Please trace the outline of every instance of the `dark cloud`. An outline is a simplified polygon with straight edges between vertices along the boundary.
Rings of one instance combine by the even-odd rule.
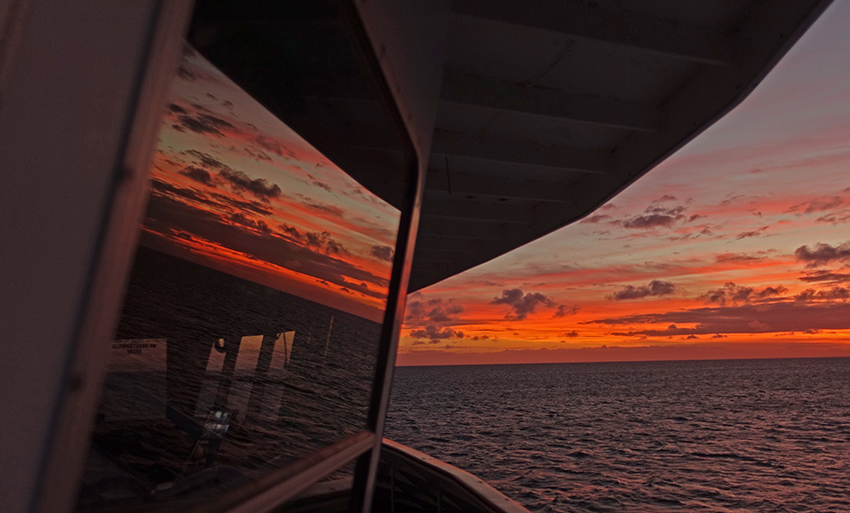
[[[687,209],[686,205],[671,205],[668,203],[677,201],[677,197],[670,195],[664,195],[659,198],[650,202],[649,206],[639,215],[620,220],[610,220],[608,224],[620,225],[627,229],[648,230],[659,228],[670,228],[680,221],[690,222],[702,216],[697,215],[690,218],[684,214]],[[607,220],[608,216],[593,216],[585,221],[591,223],[596,223]]]
[[[378,297],[384,297],[382,292],[378,291],[372,290],[367,283],[362,281],[358,283],[352,282],[347,280],[343,277],[342,281],[343,285],[345,285],[344,289],[353,290],[367,296]]]
[[[617,336],[632,336],[663,337],[697,335],[719,335],[731,333],[747,333],[802,332],[813,329],[828,330],[837,330],[850,329],[850,302],[821,302],[811,303],[795,301],[720,307],[711,307],[651,314],[643,314],[589,321],[588,324],[600,324],[613,326],[638,324],[655,324],[667,327],[662,329],[645,329],[633,331],[611,333]],[[680,327],[684,324],[690,324],[694,327]]]
[[[795,250],[794,254],[798,261],[806,262],[806,267],[811,268],[827,264],[832,261],[841,261],[850,259],[850,241],[834,246],[823,243],[817,243],[813,250],[805,245],[800,247]]]
[[[227,167],[227,166],[215,158],[207,154],[197,150],[189,150],[184,153],[190,156],[197,158],[200,164],[208,168],[219,169],[223,169]]]
[[[648,285],[635,287],[636,286],[628,285],[607,298],[614,300],[626,300],[639,299],[651,296],[663,296],[673,294],[676,290],[674,283],[658,280],[652,280]]]
[[[669,201],[676,201],[677,199],[675,196],[666,194],[653,201],[652,203],[659,203]]]
[[[720,206],[727,206],[741,201],[747,199],[747,197],[743,195],[734,195],[724,200],[720,203]]]
[[[751,262],[755,262],[763,260],[766,258],[764,255],[757,254],[759,255],[736,253],[726,253],[715,256],[716,263],[735,262],[742,263]]]
[[[343,217],[345,213],[338,207],[330,205],[320,203],[308,200],[304,201],[304,205],[316,211],[336,216],[337,217]]]
[[[405,323],[419,327],[423,326],[428,323],[440,323],[444,324],[459,321],[458,317],[464,310],[462,306],[454,304],[450,301],[446,302],[439,298],[435,298],[428,301],[416,300],[408,301],[405,314]]]
[[[300,240],[306,244],[309,247],[319,250],[329,255],[343,255],[350,254],[341,243],[335,240],[331,233],[327,231],[321,232],[304,232]]]
[[[184,114],[188,112],[182,107],[171,102],[168,106],[168,111],[172,113],[180,114]]]
[[[577,313],[579,309],[579,305],[559,305],[557,310],[554,315],[555,318],[564,317]]]
[[[151,188],[154,195],[169,196],[179,199],[183,203],[187,203],[184,200],[213,207],[217,210],[231,213],[240,211],[245,212],[250,212],[260,215],[270,215],[271,211],[265,208],[261,203],[250,201],[246,201],[238,200],[217,192],[212,192],[208,194],[195,189],[181,187],[156,179],[152,179],[151,184]]]
[[[763,299],[771,297],[777,297],[782,295],[788,292],[788,289],[782,285],[776,287],[768,286],[763,289],[756,294],[759,299]]]
[[[199,67],[192,65],[190,58],[198,58],[199,54],[188,44],[183,44],[183,57],[177,71],[178,76],[183,80],[190,81],[209,80],[211,77],[207,74],[201,71]]]
[[[850,274],[827,271],[815,271],[807,273],[803,276],[798,279],[805,282],[824,282],[833,284],[850,282]]]
[[[214,185],[213,176],[207,171],[201,168],[194,166],[187,166],[178,173],[200,183],[210,186]]]
[[[189,188],[184,188],[156,179],[151,179],[151,190],[154,195],[162,195],[175,197],[180,200],[188,200],[195,203],[218,207],[221,205],[213,201],[205,194],[197,190]]]
[[[182,63],[178,68],[177,73],[180,78],[187,81],[194,81],[197,77],[195,73],[192,69]]]
[[[769,227],[768,226],[764,226],[756,230],[748,231],[740,233],[736,236],[736,239],[739,240],[746,238],[750,238],[757,237],[761,236]]]
[[[579,334],[576,330],[572,330],[572,331],[562,334],[560,336],[568,338],[575,338],[579,336]]]
[[[247,227],[265,234],[270,235],[272,231],[265,221],[254,219],[242,213],[237,212],[229,215],[227,219],[237,224]]]
[[[806,202],[795,205],[789,208],[786,212],[795,212],[808,214],[818,212],[833,210],[843,205],[844,203],[843,199],[838,196],[828,196],[819,198]]]
[[[219,171],[219,176],[230,184],[234,189],[244,191],[253,195],[262,201],[267,202],[274,198],[278,198],[283,193],[277,184],[270,184],[266,179],[252,179],[245,173],[241,171],[236,171],[229,168],[224,168]]]
[[[714,303],[722,306],[728,303],[737,304],[743,304],[758,300],[762,300],[770,298],[778,297],[788,292],[788,289],[783,286],[778,286],[774,287],[770,286],[758,291],[751,287],[741,286],[737,285],[732,282],[727,282],[723,288],[711,290],[699,297],[699,299],[708,303]]]
[[[320,180],[314,178],[311,180],[311,184],[315,186],[323,189],[327,191],[328,192],[333,192],[330,186],[325,183],[320,181]]]
[[[680,215],[656,214],[650,214],[648,215],[643,215],[628,219],[623,222],[623,227],[630,229],[649,229],[661,227],[667,228],[672,227],[674,223],[684,218],[684,216]]]
[[[454,330],[449,328],[443,328],[433,325],[429,325],[422,329],[418,329],[410,331],[410,335],[412,338],[425,339],[429,339],[432,343],[436,343],[440,340],[451,339],[462,339],[465,337],[463,332]]]
[[[844,287],[833,287],[832,289],[815,291],[815,289],[807,289],[795,296],[795,300],[803,302],[817,300],[845,300],[850,298],[850,290]]]
[[[415,299],[407,302],[405,314],[405,324],[414,328],[409,335],[414,338],[427,339],[432,343],[446,339],[460,339],[465,337],[464,332],[453,329],[450,325],[459,321],[459,316],[464,310],[462,306],[454,304],[451,300],[445,302],[440,298],[433,298],[429,300]],[[481,340],[478,336],[475,340]]]
[[[826,223],[835,225],[840,224],[847,223],[850,219],[850,210],[840,210],[820,217],[816,219],[816,223]]]
[[[388,285],[387,276],[378,276],[341,259],[325,246],[324,250],[313,248],[273,230],[271,234],[256,233],[263,230],[260,225],[248,226],[237,224],[234,219],[196,208],[182,200],[183,194],[179,197],[170,190],[168,195],[155,194],[151,197],[145,225],[148,231],[162,234],[167,239],[171,239],[175,233],[188,233],[266,262],[303,273],[342,287],[358,290],[364,294],[381,299],[385,298],[385,289]],[[370,284],[369,288],[357,288],[362,283]],[[159,243],[160,248],[168,250]],[[158,185],[154,182],[155,191]]]
[[[244,148],[246,154],[255,159],[259,161],[264,161],[269,162],[273,159],[267,155],[263,152],[253,147],[249,146]]]
[[[603,214],[598,214],[585,218],[580,222],[590,224],[595,224],[611,219],[611,216]]]
[[[177,114],[177,123],[173,127],[182,131],[188,130],[203,135],[208,135],[218,137],[224,137],[222,130],[236,131],[236,127],[225,120],[211,114],[203,113],[197,113],[193,114],[185,113]]]
[[[282,233],[291,238],[295,240],[302,241],[304,236],[297,228],[290,226],[286,224],[279,224],[278,226]]]
[[[255,139],[256,144],[262,148],[283,157],[296,158],[295,153],[280,142],[266,136],[260,135]]]
[[[534,313],[538,306],[553,307],[554,303],[550,298],[540,293],[528,293],[524,295],[521,289],[503,289],[501,297],[495,297],[490,303],[495,305],[504,304],[510,306],[510,311],[504,318],[514,320],[525,320],[529,314]]]
[[[242,200],[230,197],[230,196],[216,192],[215,192],[210,195],[222,204],[244,211],[249,211],[260,215],[267,216],[272,214],[272,211],[267,208],[264,203],[248,200]],[[227,209],[223,205],[222,208]]]
[[[388,246],[375,245],[371,247],[370,253],[373,257],[389,262],[393,261],[394,252],[393,248]]]

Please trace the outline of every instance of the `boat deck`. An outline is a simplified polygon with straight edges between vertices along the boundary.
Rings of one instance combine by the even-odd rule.
[[[461,512],[468,513],[528,513],[528,510],[475,476],[456,467],[396,442],[384,438],[372,509],[376,513],[407,513],[426,512],[449,513]],[[352,483],[351,478],[319,483],[308,490],[286,506],[284,510],[291,513],[332,512],[345,512]]]

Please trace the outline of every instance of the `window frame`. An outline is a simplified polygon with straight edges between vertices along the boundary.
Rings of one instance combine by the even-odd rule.
[[[104,214],[105,233],[98,247],[89,285],[89,298],[81,315],[80,327],[70,359],[71,379],[62,399],[34,509],[38,513],[66,513],[73,510],[104,380],[109,343],[118,321],[138,237],[149,187],[149,169],[171,82],[175,76],[192,14],[193,0],[154,0],[156,13],[147,21],[148,41],[142,51],[145,57],[136,79],[134,101],[126,109],[129,126],[116,171],[116,188],[109,199],[110,207]],[[399,335],[403,316],[424,187],[425,168],[375,52],[352,0],[341,0],[341,13],[373,80],[374,89],[392,119],[402,143],[408,177],[398,230],[389,287],[365,429],[250,483],[219,496],[182,505],[194,512],[262,513],[274,509],[347,463],[356,461],[354,481],[349,507],[349,511],[369,511],[378,463]],[[85,382],[81,390],[75,379]]]

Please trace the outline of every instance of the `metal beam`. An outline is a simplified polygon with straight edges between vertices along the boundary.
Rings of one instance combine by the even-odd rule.
[[[444,237],[437,235],[424,235],[420,234],[417,239],[417,252],[424,250],[445,251],[467,253],[478,251],[483,241],[475,238]]]
[[[522,207],[514,205],[504,205],[492,203],[485,203],[472,199],[467,199],[426,191],[422,212],[422,218],[439,218],[473,220],[502,223],[528,224],[532,223],[532,208]]]
[[[504,225],[489,223],[483,223],[478,221],[450,220],[436,218],[421,219],[419,230],[419,235],[433,235],[445,238],[455,238],[485,240],[500,240],[504,235]]]
[[[452,268],[451,264],[435,262],[427,262],[419,260],[418,256],[414,260],[412,267],[413,271],[422,275],[442,275],[442,273],[448,272]],[[417,289],[423,287],[418,287]]]
[[[458,196],[469,199],[468,196],[483,197],[491,197],[503,200],[521,200],[542,201],[560,203],[573,203],[570,187],[566,183],[524,179],[514,179],[494,176],[463,174],[448,172],[443,169],[429,169],[426,185],[426,191],[436,191],[448,193],[452,196]]]
[[[436,130],[431,150],[433,155],[467,157],[485,160],[506,162],[531,166],[538,166],[554,168],[583,173],[608,174],[613,167],[613,159],[610,152],[551,145],[546,145],[473,136],[452,132]]]
[[[458,251],[421,249],[417,249],[416,254],[416,260],[420,262],[433,262],[447,264],[455,264],[460,261],[462,261],[464,256],[468,256],[470,254]]]
[[[494,0],[487,2],[472,0],[455,0],[453,6],[456,15],[560,33],[571,38],[602,42],[658,54],[681,60],[715,66],[725,66],[731,61],[728,41],[721,35],[705,28],[634,11],[602,9],[573,1],[531,2],[517,2],[513,0]]]
[[[577,203],[566,207],[553,203],[539,203],[534,210],[534,216],[526,225],[515,223],[505,226],[506,233],[503,240],[482,245],[481,252],[474,254],[462,253],[458,261],[445,267],[431,266],[413,274],[410,290],[414,291],[492,259],[586,215],[693,138],[745,98],[807,28],[829,4],[831,0],[777,0],[767,3],[759,4],[737,31],[733,41],[737,55],[747,56],[733,67],[704,67],[663,105],[664,129],[658,133],[634,132],[619,145],[615,153],[616,163],[614,172],[609,176],[585,175],[576,181],[574,193]]]
[[[530,85],[505,82],[498,82],[481,78],[446,72],[441,93],[441,102],[482,107],[557,118],[573,121],[629,130],[650,132],[658,130],[660,126],[660,118],[651,106],[613,98],[600,97],[588,94],[569,94],[559,90]]]

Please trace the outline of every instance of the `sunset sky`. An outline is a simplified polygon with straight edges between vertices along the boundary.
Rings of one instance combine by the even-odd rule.
[[[840,0],[831,7],[747,100],[691,143],[587,218],[493,261],[410,295],[399,353],[399,365],[464,364],[850,355],[850,36],[850,0]],[[172,96],[154,162],[150,203],[141,244],[377,321],[382,318],[399,213],[369,193],[193,51],[187,50]]]
[[[150,201],[140,244],[377,321],[382,319],[399,217],[398,211],[369,192],[344,173],[194,51],[187,49],[173,89],[153,163]]]
[[[399,355],[400,365],[551,362],[850,355],[850,111],[850,1],[836,1],[748,99],[718,123],[592,215],[509,254],[411,295]]]

